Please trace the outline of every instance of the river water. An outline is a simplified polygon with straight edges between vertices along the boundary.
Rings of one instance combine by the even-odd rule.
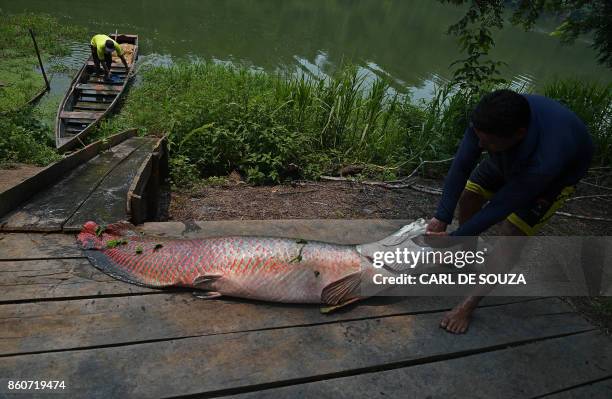
[[[0,0],[0,8],[9,12],[35,11],[52,14],[64,22],[87,26],[91,34],[114,32],[135,33],[140,36],[140,50],[145,59],[170,60],[181,57],[234,62],[269,71],[296,70],[315,75],[328,74],[345,61],[359,66],[364,73],[388,78],[397,87],[409,88],[416,98],[429,97],[435,85],[446,82],[452,75],[449,65],[460,56],[455,38],[445,34],[446,28],[463,16],[463,9],[431,0],[227,0],[106,0],[102,3],[71,0],[28,0],[12,1]],[[557,39],[547,35],[555,26],[554,22],[544,22],[528,33],[509,25],[496,36],[495,59],[506,62],[502,75],[518,86],[531,86],[537,90],[545,82],[556,77],[612,81],[612,73],[595,62],[595,53],[589,46],[587,40],[581,40],[571,46],[562,46]],[[72,56],[65,60],[78,65],[88,53],[87,43],[82,43],[82,49],[77,45]],[[53,91],[62,91],[69,81],[68,77],[56,73]]]

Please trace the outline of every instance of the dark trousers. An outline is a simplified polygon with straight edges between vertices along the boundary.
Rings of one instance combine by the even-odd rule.
[[[94,63],[97,70],[101,69],[100,65],[101,61],[98,56],[96,47],[90,45],[91,50]],[[105,62],[108,68],[109,72],[112,64],[112,55],[108,53],[105,53],[105,58],[104,62]]]

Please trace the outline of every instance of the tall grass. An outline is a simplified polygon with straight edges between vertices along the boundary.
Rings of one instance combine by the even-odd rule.
[[[311,178],[335,171],[340,165],[357,163],[377,165],[394,174],[426,158],[449,154],[462,135],[467,110],[458,111],[464,99],[458,97],[447,98],[448,93],[439,94],[436,107],[414,106],[409,97],[396,94],[384,80],[378,80],[367,84],[354,67],[346,67],[330,78],[318,80],[301,76],[273,75],[231,66],[210,63],[178,64],[172,67],[152,67],[144,71],[141,85],[134,88],[127,100],[121,116],[104,126],[103,131],[110,132],[122,127],[139,126],[149,132],[169,131],[176,179],[184,182],[195,178],[228,173],[238,169],[253,183],[277,182],[291,174]]]
[[[61,158],[54,150],[54,146],[50,136],[49,128],[45,125],[41,124],[38,116],[31,107],[27,107],[18,111],[3,113],[0,117],[0,161],[0,167],[4,167],[8,164],[20,162],[27,163],[31,163],[43,166]]]
[[[367,173],[379,173],[378,178],[393,178],[409,170],[424,160],[440,160],[454,155],[468,122],[470,111],[479,99],[449,87],[441,87],[432,99],[415,104],[408,95],[399,95],[382,79],[366,83],[354,67],[345,67],[329,78],[317,79],[291,75],[273,75],[232,66],[209,63],[184,64],[168,67],[150,67],[144,71],[141,84],[133,89],[120,116],[104,125],[101,134],[110,133],[124,127],[137,126],[148,132],[169,132],[175,183],[182,185],[209,176],[225,175],[236,169],[252,183],[279,182],[288,177],[317,178],[322,174],[333,173],[345,164],[365,164]],[[591,129],[599,147],[598,161],[608,162],[610,155],[610,93],[606,87],[582,85],[579,90],[570,82],[555,82],[545,88],[545,94],[564,102],[584,119]]]
[[[37,42],[44,59],[51,57],[68,54],[68,42],[78,40],[85,40],[85,29],[81,27],[62,24],[52,16],[44,14],[23,13],[19,14],[7,14],[0,9],[0,81],[2,85],[0,89],[0,112],[14,110],[22,106],[44,87],[44,82],[41,74],[36,69],[38,64],[35,52],[28,28],[32,28],[35,33]]]
[[[48,15],[27,13],[10,15],[0,11],[0,166],[16,162],[32,163],[40,165],[45,165],[60,158],[55,152],[51,129],[39,122],[41,114],[30,107],[23,106],[44,87],[43,77],[36,69],[38,64],[28,28],[32,28],[35,32],[38,45],[44,59],[68,53],[67,41],[85,39],[85,28],[60,24],[58,20]]]

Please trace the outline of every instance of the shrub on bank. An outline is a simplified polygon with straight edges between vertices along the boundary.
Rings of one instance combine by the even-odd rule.
[[[368,85],[353,66],[345,68],[329,78],[318,79],[292,75],[274,75],[232,66],[210,63],[183,63],[168,67],[150,67],[144,70],[141,83],[130,92],[121,115],[107,124],[102,130],[109,133],[123,127],[138,126],[149,132],[163,131],[170,132],[172,163],[175,183],[181,185],[210,176],[224,176],[237,169],[250,183],[274,183],[290,178],[318,178],[321,174],[334,173],[344,164],[361,164],[366,166],[364,172],[379,178],[392,179],[412,169],[423,160],[439,160],[453,156],[468,123],[469,113],[479,98],[445,87],[440,88],[432,99],[415,104],[408,95],[398,94],[385,81],[378,79]],[[610,89],[597,85],[583,85],[580,90],[574,90],[571,83],[561,81],[547,85],[543,93],[566,103],[582,117],[589,126],[599,146],[596,163],[610,162]],[[442,172],[447,165],[439,165]]]
[[[38,121],[38,117],[32,113],[32,109],[29,107],[21,110],[0,115],[0,156],[0,165],[5,166],[11,163],[29,163],[43,166],[48,164],[61,158],[54,150],[54,144],[51,139],[49,128]]]

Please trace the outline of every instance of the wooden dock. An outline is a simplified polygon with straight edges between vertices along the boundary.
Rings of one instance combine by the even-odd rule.
[[[87,220],[95,220],[102,225],[123,220],[141,223],[149,213],[154,213],[158,210],[151,204],[156,204],[160,186],[167,175],[167,153],[165,149],[166,137],[138,137],[135,130],[129,130],[102,141],[96,142],[52,165],[18,185],[0,194],[0,231],[23,232],[59,232],[78,231]],[[150,200],[142,200],[143,197],[154,197]]]
[[[612,342],[559,298],[488,298],[478,310],[468,335],[454,336],[437,327],[441,316],[457,302],[455,298],[434,297],[374,298],[337,313],[323,316],[316,306],[283,305],[231,299],[201,300],[182,290],[159,291],[126,284],[108,277],[90,265],[77,248],[71,233],[0,233],[0,378],[18,380],[65,380],[62,398],[172,398],[232,396],[238,398],[370,398],[374,397],[429,398],[607,398],[612,397]],[[146,223],[143,232],[173,237],[203,237],[233,234],[263,234],[321,240],[342,243],[357,243],[381,238],[403,225],[405,221],[236,221],[184,223]],[[10,393],[2,386],[0,397],[49,397],[47,393],[31,391],[26,395]]]

